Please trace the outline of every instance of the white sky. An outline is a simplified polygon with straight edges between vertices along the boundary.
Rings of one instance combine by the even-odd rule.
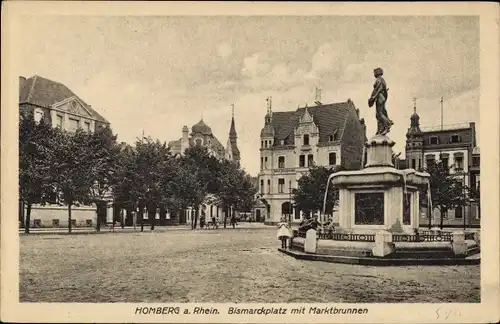
[[[329,103],[352,99],[367,122],[369,136],[375,132],[375,111],[366,106],[373,84],[373,68],[382,66],[389,89],[388,113],[395,123],[389,136],[396,142],[395,152],[404,152],[405,135],[413,109],[412,97],[417,97],[417,109],[423,126],[440,125],[440,96],[444,97],[444,124],[479,122],[479,21],[477,17],[384,17],[352,16],[282,17],[278,16],[156,17],[32,16],[23,20],[22,64],[17,74],[28,77],[36,74],[65,84],[109,120],[120,141],[132,143],[142,133],[167,142],[180,138],[183,125],[191,126],[203,118],[224,145],[227,141],[231,115],[230,103],[235,103],[236,126],[243,167],[251,174],[256,176],[259,166],[259,137],[266,111],[266,97],[272,95],[274,111],[293,110],[306,103],[313,105],[315,86],[322,88],[322,102]]]

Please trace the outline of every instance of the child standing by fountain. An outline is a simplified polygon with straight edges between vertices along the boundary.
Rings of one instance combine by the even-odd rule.
[[[286,221],[286,219],[282,218],[280,222],[280,223],[277,224],[278,228],[277,238],[282,241],[282,248],[286,249],[287,247],[287,242],[289,239],[291,235],[290,234],[290,226]]]

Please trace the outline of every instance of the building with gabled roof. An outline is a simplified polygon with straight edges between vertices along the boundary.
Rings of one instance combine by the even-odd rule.
[[[46,123],[70,131],[74,131],[78,128],[82,128],[89,131],[94,131],[101,127],[107,127],[110,123],[94,109],[66,86],[61,83],[36,75],[27,79],[23,77],[19,77],[19,105],[20,113],[26,114],[33,117],[36,121],[42,120]]]
[[[295,222],[300,222],[303,217],[303,212],[293,207],[292,190],[297,188],[298,181],[302,175],[308,172],[309,165],[318,165],[332,167],[340,165],[348,169],[361,169],[363,147],[366,140],[366,128],[364,120],[359,118],[359,111],[350,99],[344,102],[325,104],[316,101],[316,106],[299,108],[293,111],[282,111],[274,112],[269,105],[261,135],[259,186],[259,195],[266,208],[257,212],[265,217],[267,223],[277,223],[283,215]]]
[[[38,122],[42,121],[53,127],[59,127],[67,131],[73,132],[80,128],[93,133],[100,128],[109,127],[110,123],[100,114],[65,85],[61,83],[36,75],[29,78],[19,76],[19,108],[20,114],[34,119]],[[67,208],[59,199],[58,195],[54,192],[46,206],[33,205],[31,211],[31,227],[68,227]],[[86,205],[82,204],[78,206],[73,206],[72,227],[86,227],[95,226],[97,220],[96,213],[97,209],[94,204]],[[24,225],[25,219],[25,205],[20,201],[19,216],[19,222]],[[107,215],[111,216],[113,209],[107,205],[102,210],[105,215],[100,217],[100,222],[105,222]],[[111,200],[111,193],[104,200]]]

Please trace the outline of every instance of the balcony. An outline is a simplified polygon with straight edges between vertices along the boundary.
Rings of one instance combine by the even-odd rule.
[[[295,173],[296,168],[295,170],[295,168],[280,168],[276,169],[273,169],[273,173],[276,174],[294,173]]]

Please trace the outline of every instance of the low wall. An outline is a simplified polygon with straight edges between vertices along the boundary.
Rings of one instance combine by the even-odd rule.
[[[33,206],[31,210],[30,223],[30,227],[34,228],[37,227],[68,227],[68,208],[65,206]],[[96,207],[86,206],[88,207],[77,207],[73,206],[71,210],[72,222],[74,227],[95,227],[97,219],[97,211]],[[26,216],[26,209],[25,214]]]

